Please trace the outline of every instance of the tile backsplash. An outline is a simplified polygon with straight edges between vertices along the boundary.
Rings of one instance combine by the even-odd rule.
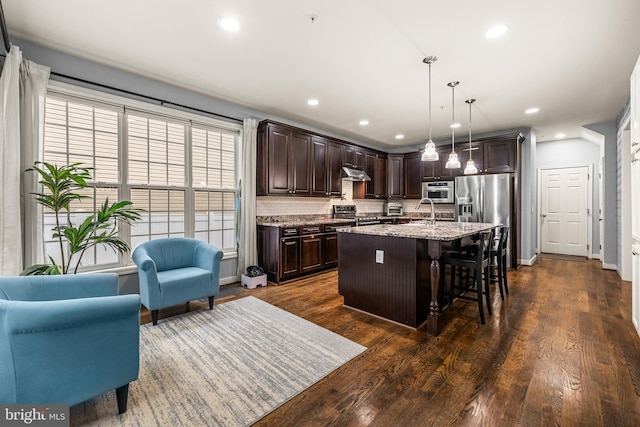
[[[358,215],[377,214],[381,214],[384,209],[384,200],[359,199],[353,200],[353,183],[349,181],[343,181],[343,198],[337,198],[293,197],[285,196],[281,197],[271,196],[267,196],[257,197],[256,213],[258,216],[299,215],[317,215],[332,214],[333,205],[340,204],[356,204]],[[416,211],[417,199],[403,201],[404,210],[405,214],[417,212],[424,213],[430,212],[430,208],[429,204],[423,204]],[[435,208],[436,212],[453,212],[453,205],[437,205],[436,203]]]

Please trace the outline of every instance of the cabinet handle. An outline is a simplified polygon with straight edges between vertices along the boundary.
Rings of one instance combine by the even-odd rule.
[[[636,158],[632,159],[631,162],[632,164],[640,160]]]
[[[637,251],[632,251],[632,255],[635,256],[636,256],[640,255],[640,253],[636,252]]]
[[[638,141],[635,141],[631,143],[632,148],[633,147],[636,146],[640,144]]]

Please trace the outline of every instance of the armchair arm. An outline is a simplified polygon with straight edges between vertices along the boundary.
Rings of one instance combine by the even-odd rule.
[[[212,245],[203,242],[199,242],[195,255],[195,264],[196,266],[212,272],[216,277],[220,275],[215,273],[219,271],[219,266],[223,256],[223,251]]]
[[[146,307],[152,309],[158,306],[161,300],[160,296],[161,290],[157,273],[157,267],[155,262],[148,254],[146,249],[142,246],[138,246],[134,251],[132,255],[132,259],[138,268],[139,289],[142,302]]]

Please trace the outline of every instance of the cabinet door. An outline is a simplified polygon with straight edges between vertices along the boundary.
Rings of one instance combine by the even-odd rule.
[[[300,238],[301,250],[301,261],[300,270],[303,274],[307,272],[317,270],[323,267],[322,246],[322,235],[311,235],[309,236],[304,236]]]
[[[292,135],[290,131],[281,127],[269,126],[267,140],[268,138],[268,194],[291,194],[292,186],[290,181],[291,171],[290,147],[292,143]]]
[[[377,155],[372,153],[364,153],[364,169],[371,179],[370,181],[366,181],[364,185],[364,198],[375,198],[376,172]]]
[[[311,180],[311,194],[315,196],[328,196],[327,175],[327,153],[329,141],[319,137],[312,137],[312,157]]]
[[[334,143],[330,143],[328,147],[327,158],[327,176],[328,196],[342,196],[342,148],[340,144]]]
[[[422,162],[422,181],[430,180],[439,179],[441,175],[441,162],[444,155],[439,148],[438,152],[440,157],[438,161],[428,161]]]
[[[404,198],[422,198],[422,192],[423,168],[429,165],[438,164],[438,162],[422,162],[421,157],[421,153],[417,153],[415,154],[410,154],[405,156],[404,161]]]
[[[404,155],[389,155],[388,160],[387,177],[388,187],[387,196],[390,198],[402,198],[404,194],[404,184],[403,180],[404,170]]]
[[[374,190],[376,198],[387,198],[387,158],[382,156],[378,155],[376,159],[375,178],[375,188]]]
[[[355,165],[355,161],[356,161],[355,157],[356,147],[351,145],[343,144],[342,146],[343,164],[346,165],[351,165],[351,166]]]
[[[501,140],[499,141],[488,141],[483,143],[483,161],[484,165],[483,172],[489,173],[508,172],[514,172],[516,167],[516,141]]]
[[[333,233],[323,236],[323,263],[325,267],[332,267],[337,266],[338,255],[337,233]]]
[[[364,153],[361,149],[357,148],[356,149],[354,155],[355,163],[354,161],[354,166],[362,168],[366,167],[365,166],[365,157]]]
[[[292,159],[292,175],[290,180],[292,184],[292,194],[303,195],[310,195],[310,172],[309,174],[311,155],[311,135],[300,133],[292,133],[292,143],[290,148]]]
[[[283,278],[292,277],[298,275],[299,271],[300,237],[296,237],[294,238],[285,238],[281,239],[280,256],[280,277]]]

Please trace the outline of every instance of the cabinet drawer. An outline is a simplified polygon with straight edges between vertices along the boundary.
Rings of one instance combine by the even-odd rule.
[[[318,225],[316,226],[305,226],[301,227],[301,234],[305,235],[310,234],[318,234],[322,232],[322,225]]]
[[[299,235],[299,228],[297,227],[288,227],[286,228],[282,228],[281,233],[281,237],[288,237],[295,236]]]

